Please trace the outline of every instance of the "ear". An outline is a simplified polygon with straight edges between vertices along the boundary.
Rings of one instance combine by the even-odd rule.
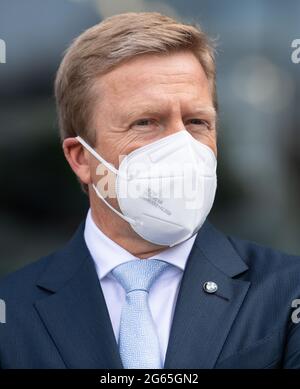
[[[75,173],[82,183],[87,184],[91,184],[91,174],[90,157],[88,153],[79,142],[76,138],[72,137],[73,138],[66,138],[63,142],[63,148],[64,154],[70,166],[74,173]]]

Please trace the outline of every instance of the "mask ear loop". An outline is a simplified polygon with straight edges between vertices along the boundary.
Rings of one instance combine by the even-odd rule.
[[[120,217],[129,223],[129,224],[134,225],[140,224],[135,220],[128,217],[124,215],[111,206],[100,192],[94,184],[92,184],[92,186],[96,193],[99,198],[114,212]]]
[[[85,148],[100,162],[108,169],[112,171],[115,175],[120,175],[118,170],[111,164],[104,159],[87,143],[79,136],[75,137],[82,145]],[[141,224],[135,220],[124,215],[111,206],[98,189],[95,184],[91,184],[96,193],[99,198],[114,212],[120,217],[126,221],[130,224],[134,225]]]
[[[111,164],[101,157],[94,149],[79,136],[76,137],[76,138],[94,157],[106,167],[110,170],[117,175],[119,175],[119,173],[117,169]]]

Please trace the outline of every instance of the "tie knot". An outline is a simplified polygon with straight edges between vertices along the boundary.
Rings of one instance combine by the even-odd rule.
[[[154,259],[143,259],[139,260],[133,260],[122,264],[113,269],[112,272],[113,276],[115,277],[125,290],[126,294],[134,290],[144,290],[148,292],[155,281],[159,276],[169,265],[165,262],[160,260]]]

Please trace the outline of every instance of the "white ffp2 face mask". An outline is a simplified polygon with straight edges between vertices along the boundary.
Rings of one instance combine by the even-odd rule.
[[[213,151],[207,146],[198,141],[185,129],[174,134],[170,135],[139,148],[124,157],[117,170],[105,160],[78,135],[77,139],[95,158],[116,175],[115,192],[121,212],[113,208],[93,183],[93,187],[100,199],[119,216],[128,222],[136,233],[147,241],[160,245],[173,246],[188,239],[197,233],[203,224],[213,205],[217,185],[216,170],[217,162]]]

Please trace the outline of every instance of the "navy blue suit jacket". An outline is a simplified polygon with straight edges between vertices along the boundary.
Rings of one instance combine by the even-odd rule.
[[[206,222],[199,233],[188,260],[181,284],[174,315],[164,368],[300,368],[300,324],[295,324],[291,319],[293,309],[290,305],[294,299],[300,298],[300,258],[288,256],[248,242],[226,237]],[[71,241],[60,251],[46,257],[5,278],[0,283],[0,296],[6,303],[6,324],[0,324],[0,363],[2,368],[123,368],[103,294],[93,263],[83,237],[83,225],[81,225]],[[206,281],[215,281],[219,289],[214,295],[204,292],[203,285]]]

